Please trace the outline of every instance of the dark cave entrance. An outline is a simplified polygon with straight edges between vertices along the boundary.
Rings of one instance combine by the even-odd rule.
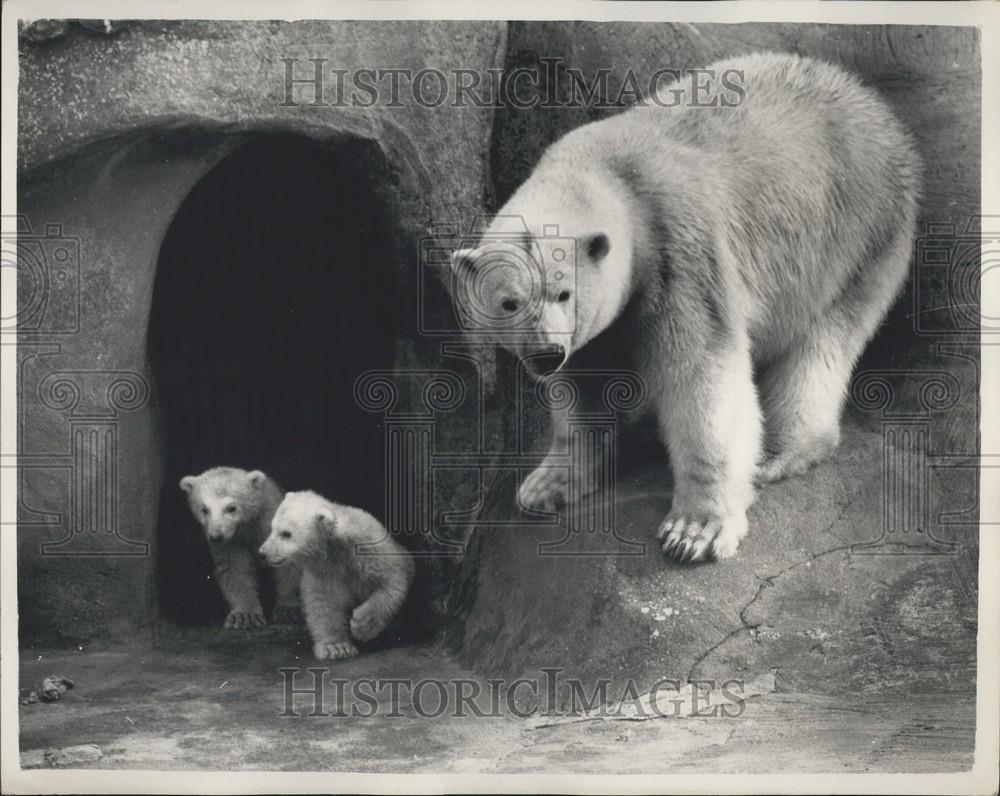
[[[211,560],[199,525],[192,519],[177,480],[218,465],[265,470],[287,490],[313,489],[333,500],[360,506],[381,517],[384,473],[381,419],[355,405],[353,382],[364,370],[392,367],[397,296],[388,214],[372,187],[362,150],[347,144],[326,147],[296,136],[268,136],[242,146],[203,177],[180,207],[161,246],[147,341],[164,427],[165,480],[159,500],[157,586],[160,616],[183,625],[217,624],[225,616],[225,604],[211,576]]]

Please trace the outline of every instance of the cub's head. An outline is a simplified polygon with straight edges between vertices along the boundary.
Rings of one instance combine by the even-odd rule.
[[[255,519],[259,513],[267,480],[266,475],[259,471],[248,472],[237,468],[220,467],[209,470],[197,476],[189,475],[181,479],[180,487],[187,494],[191,510],[196,519],[202,524],[209,542],[221,544],[230,540],[242,525]]]
[[[326,543],[336,526],[336,518],[330,503],[313,491],[288,492],[276,511],[271,523],[271,533],[260,548],[259,552],[271,566],[281,566],[287,563],[325,556]]]
[[[631,245],[614,218],[603,218],[591,209],[558,213],[532,206],[515,209],[515,215],[498,216],[475,248],[455,250],[451,258],[453,295],[463,325],[468,332],[483,334],[521,358],[529,371],[540,377],[561,368],[571,355],[609,326],[624,306],[630,285]]]

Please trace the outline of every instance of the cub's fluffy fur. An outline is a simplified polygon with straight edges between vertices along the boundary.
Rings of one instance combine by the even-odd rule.
[[[260,471],[248,472],[239,468],[216,467],[197,476],[189,475],[181,479],[180,486],[187,494],[192,513],[204,528],[215,567],[215,577],[230,608],[224,628],[240,628],[266,624],[259,599],[256,556],[257,549],[270,532],[271,520],[284,494],[274,481]],[[300,573],[290,569],[277,574],[276,583],[277,599],[273,619],[279,623],[300,621],[299,588]]]
[[[554,144],[499,214],[476,249],[456,251],[453,259],[460,311],[467,324],[491,331],[499,342],[523,357],[545,344],[563,361],[607,330],[616,341],[617,360],[603,365],[638,370],[672,461],[675,482],[673,508],[658,530],[665,552],[681,560],[730,557],[744,534],[755,483],[800,473],[830,453],[839,442],[839,417],[853,366],[905,280],[918,206],[920,163],[911,139],[880,97],[850,74],[830,64],[791,55],[759,54],[712,63],[716,76],[735,69],[744,75],[742,102],[722,86],[695,90],[691,79],[663,88],[665,108],[652,104],[576,129]],[[527,477],[518,494],[522,505],[552,509],[566,499],[565,468],[544,465]],[[565,416],[556,415],[551,456],[565,462]],[[576,240],[576,256],[566,256],[566,238]]]
[[[311,491],[287,493],[274,516],[271,533],[259,551],[273,567],[303,566],[301,588],[306,619],[314,644],[314,655],[319,659],[352,657],[359,652],[350,637],[363,641],[374,639],[402,606],[414,575],[414,562],[408,551],[392,538],[378,520],[363,510],[333,503]]]

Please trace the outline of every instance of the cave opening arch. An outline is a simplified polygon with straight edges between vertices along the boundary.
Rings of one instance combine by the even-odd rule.
[[[156,579],[158,615],[181,625],[217,624],[225,614],[225,605],[213,580],[208,549],[177,485],[181,476],[221,465],[265,470],[287,490],[314,489],[330,498],[382,513],[384,450],[380,419],[355,404],[352,384],[364,370],[393,367],[401,297],[395,257],[399,236],[367,144],[354,138],[321,143],[299,135],[276,133],[252,137],[208,170],[180,204],[160,247],[146,344],[162,423],[164,473],[158,510]]]

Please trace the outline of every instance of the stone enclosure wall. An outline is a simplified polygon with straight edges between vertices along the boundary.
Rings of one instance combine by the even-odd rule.
[[[512,361],[460,335],[430,251],[453,249],[482,213],[495,210],[527,175],[545,146],[573,127],[620,109],[578,103],[549,109],[483,105],[335,107],[313,104],[312,85],[300,84],[287,102],[284,59],[295,59],[295,76],[308,75],[312,58],[341,69],[531,70],[543,73],[547,57],[589,73],[610,68],[608,95],[616,97],[630,69],[643,81],[656,69],[701,67],[723,56],[768,49],[824,57],[854,70],[884,94],[914,132],[928,167],[922,221],[962,236],[979,207],[979,65],[977,33],[972,29],[798,25],[718,25],[594,23],[136,22],[112,27],[71,25],[48,34],[26,32],[20,47],[19,122],[19,386],[19,607],[22,644],[67,643],[133,631],[163,614],[157,563],[173,540],[162,530],[162,502],[171,490],[170,437],[147,336],[162,245],[179,210],[206,175],[243,147],[277,135],[347,162],[383,210],[394,275],[392,315],[394,371],[371,374],[357,386],[357,400],[383,424],[387,452],[406,441],[428,455],[407,460],[419,495],[415,516],[393,517],[390,526],[410,536],[428,574],[426,598],[437,618],[448,620],[450,644],[473,665],[516,672],[544,651],[629,665],[615,627],[628,627],[613,599],[625,586],[603,558],[544,559],[535,555],[538,533],[508,524],[516,468],[501,461],[523,426],[542,439],[545,421],[538,412],[522,419]],[[950,413],[949,444],[965,452],[976,449],[976,334],[947,337],[967,346],[965,360],[947,359],[913,321],[916,291],[903,296],[862,367],[898,369],[898,399],[915,405],[922,386],[904,375],[912,367],[953,371],[966,399]],[[915,281],[920,306],[938,307],[954,300],[954,277],[935,273]],[[360,267],[331,256],[330,268]]]

